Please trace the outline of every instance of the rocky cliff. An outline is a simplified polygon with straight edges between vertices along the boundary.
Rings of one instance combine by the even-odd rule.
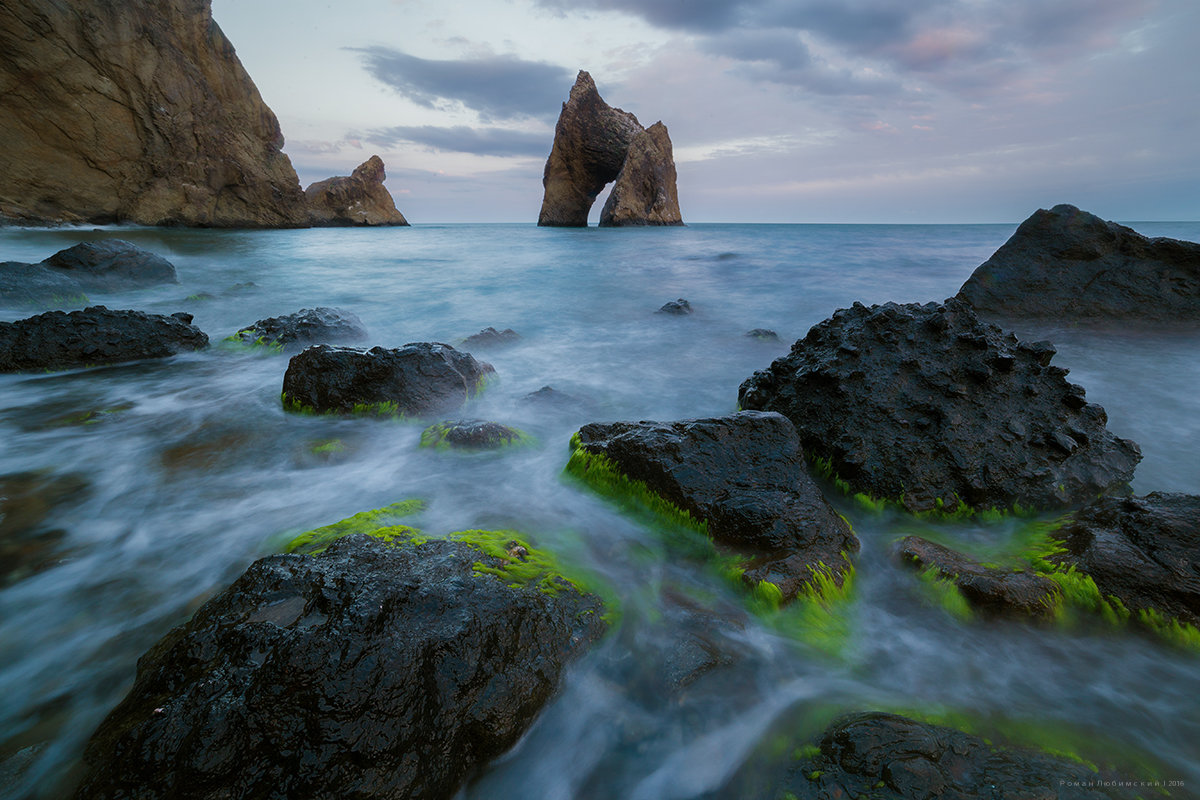
[[[0,204],[0,219],[21,223],[76,222],[288,227],[309,224],[309,212],[296,173],[281,148],[283,139],[277,119],[263,101],[228,40],[212,18],[209,0],[142,0],[132,3],[86,0],[27,0],[0,5]]]
[[[589,73],[580,71],[556,125],[555,137],[543,176],[544,196],[538,222],[542,226],[585,227],[590,207],[608,182],[618,181],[618,199],[607,204],[600,225],[682,225],[675,185],[675,170],[670,142],[665,126],[658,122],[648,133],[633,114],[610,106],[601,98]]]
[[[311,184],[305,191],[314,225],[345,226],[375,226],[380,225],[405,226],[409,223],[396,208],[392,197],[383,184],[386,175],[383,161],[375,155],[354,170],[351,176],[330,178]]]

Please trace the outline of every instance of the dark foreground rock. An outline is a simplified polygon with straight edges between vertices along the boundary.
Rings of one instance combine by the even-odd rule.
[[[520,559],[491,556],[463,541],[432,540],[402,546],[361,535],[340,538],[319,556],[283,554],[264,558],[140,658],[134,687],[93,736],[84,755],[89,768],[78,798],[296,798],[300,797],[449,798],[472,771],[512,746],[555,690],[565,664],[604,631],[599,601],[565,582],[512,584],[505,571]]]
[[[568,470],[600,489],[611,491],[614,481],[641,482],[650,493],[704,526],[713,540],[751,558],[743,577],[752,588],[764,580],[776,585],[784,602],[793,598],[821,571],[839,584],[850,565],[846,554],[856,552],[860,546],[846,522],[830,506],[806,470],[794,427],[784,416],[771,413],[743,412],[725,417],[664,423],[648,422],[591,423],[580,428]]]
[[[408,222],[396,208],[392,197],[383,184],[386,177],[384,163],[376,154],[357,167],[350,176],[333,177],[311,184],[305,191],[314,226],[407,226]]]
[[[829,461],[833,471],[855,491],[903,503],[912,510],[1007,507],[1052,508],[1083,504],[1099,495],[1124,491],[1141,456],[1137,444],[1109,433],[1104,409],[1085,400],[1083,387],[1066,382],[1067,370],[1049,364],[1055,350],[1048,342],[1024,343],[994,325],[980,321],[968,304],[953,298],[942,304],[862,306],[839,310],[794,344],[790,352],[744,382],[739,391],[740,407],[784,412],[796,425],[805,449]]]
[[[439,449],[484,450],[494,450],[510,446],[527,444],[531,441],[530,437],[521,430],[490,421],[464,420],[443,422],[431,426],[422,432],[420,443],[421,447],[433,447]]]
[[[259,320],[247,327],[238,330],[233,338],[246,344],[266,345],[284,348],[303,344],[332,343],[361,340],[368,335],[362,322],[355,314],[340,309],[327,307],[317,307],[310,309],[304,309],[289,315]]]
[[[1163,614],[1194,626],[1200,626],[1200,496],[1155,492],[1142,497],[1102,498],[1072,515],[1072,519],[1054,534],[1066,551],[1052,556],[1051,560],[1065,567],[1072,566],[1092,578],[1102,595],[1117,598],[1130,611]]]
[[[1096,772],[1083,763],[1026,748],[999,746],[988,740],[953,729],[876,711],[849,715],[836,721],[827,729],[811,755],[801,757],[778,792],[788,792],[798,800],[836,800],[848,798],[875,798],[891,800],[928,800],[933,797],[957,800],[1131,800],[1147,793],[1143,783],[1107,770]]]
[[[123,240],[108,239],[96,242],[85,242],[58,252],[39,263],[5,262],[0,265],[0,300],[4,305],[15,306],[71,302],[82,297],[86,303],[86,291],[117,291],[178,282],[175,267],[164,258]]]
[[[589,209],[608,182],[618,181],[602,213],[601,225],[681,225],[675,181],[676,175],[670,139],[661,121],[646,131],[633,114],[610,106],[601,98],[590,75],[581,70],[557,121],[552,149],[545,166],[543,179],[544,195],[537,225],[586,227]]]
[[[202,349],[208,345],[208,336],[191,324],[192,316],[184,313],[166,316],[128,310],[110,310],[103,306],[94,306],[83,310],[68,312],[52,311],[12,323],[0,323],[0,372],[64,369],[170,356],[182,352]]]
[[[520,335],[512,329],[506,329],[501,331],[489,326],[466,338],[463,342],[463,346],[471,348],[501,346],[515,343],[521,339]]]
[[[283,382],[284,405],[292,410],[322,413],[375,413],[391,415],[416,416],[458,408],[480,390],[486,377],[494,372],[492,366],[446,344],[421,342],[394,349],[375,347],[369,350],[321,345],[310,347],[291,358]]]
[[[1037,211],[1019,226],[1015,234],[970,276],[957,295],[989,318],[1038,318],[1053,322],[1118,320],[1163,323],[1200,322],[1200,244],[1166,238],[1148,238],[1131,229],[1065,204]]]
[[[933,570],[936,576],[952,581],[957,590],[973,609],[992,615],[1009,615],[1038,618],[1053,618],[1060,601],[1060,592],[1057,584],[1048,578],[1028,571],[999,567],[988,567],[958,552],[916,536],[907,536],[900,542],[899,555],[904,563],[919,570]]]

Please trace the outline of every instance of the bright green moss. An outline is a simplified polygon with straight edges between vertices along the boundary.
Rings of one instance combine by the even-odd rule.
[[[346,447],[344,443],[341,439],[334,438],[332,439],[323,439],[315,442],[308,448],[311,454],[321,456],[331,456],[345,451]]]
[[[935,566],[931,566],[918,573],[926,594],[934,603],[940,606],[956,618],[962,621],[969,621],[973,615],[969,603],[959,590],[953,578],[944,574]]]
[[[265,337],[261,336],[250,340],[245,334],[252,333],[251,329],[246,329],[222,339],[223,344],[237,349],[254,350],[263,350],[273,353],[282,353],[284,348],[282,343],[276,340],[269,340]]]
[[[854,568],[848,565],[842,572],[840,585],[832,568],[822,562],[810,568],[811,576],[792,602],[775,613],[766,615],[766,620],[782,634],[809,645],[821,653],[837,658],[842,656],[851,637],[852,627],[849,611],[853,600]],[[771,610],[760,606],[760,613]]]
[[[387,401],[386,402],[363,404],[355,404],[349,412],[344,412],[349,416],[369,416],[402,420],[404,416],[397,402]],[[281,392],[281,402],[285,411],[296,414],[308,416],[323,415],[330,416],[337,415],[341,412],[332,409],[324,412],[319,412],[313,407],[303,403],[289,396],[287,392]]]
[[[753,590],[754,600],[773,610],[778,610],[781,606],[783,602],[783,595],[781,590],[778,585],[766,580],[760,580]]]
[[[440,451],[452,449],[495,449],[526,446],[534,444],[536,440],[525,432],[515,428],[504,428],[513,435],[499,437],[495,443],[489,443],[477,448],[464,445],[454,445],[447,440],[448,435],[456,428],[456,424],[443,422],[431,425],[422,432],[419,446],[423,448],[433,448]]]
[[[564,589],[573,589],[581,594],[588,592],[584,582],[578,574],[568,578],[553,554],[548,551],[535,548],[513,531],[503,530],[495,531],[474,529],[450,533],[446,538],[453,541],[465,542],[480,552],[502,562],[498,567],[481,562],[474,563],[474,569],[477,574],[494,576],[512,588],[532,586],[547,594],[556,595]]]
[[[397,520],[417,514],[425,509],[424,500],[410,499],[372,510],[361,512],[338,522],[299,534],[285,546],[285,552],[295,553],[314,554],[321,552],[338,539],[351,534],[368,534],[387,541],[416,543],[423,540],[418,529],[394,524]]]
[[[810,743],[796,748],[792,754],[793,759],[798,761],[807,759],[811,759],[821,755],[821,750],[819,746]]]

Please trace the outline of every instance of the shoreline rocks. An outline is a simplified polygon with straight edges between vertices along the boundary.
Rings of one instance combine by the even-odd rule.
[[[971,274],[956,296],[972,305],[982,317],[1006,319],[1041,319],[1053,323],[1105,321],[1200,324],[1200,244],[1166,238],[1148,238],[1125,226],[1105,220],[1065,203],[1048,210],[1040,209],[1021,224],[1009,240]]]
[[[92,306],[78,312],[51,311],[12,323],[0,322],[0,372],[63,369],[171,356],[180,352],[199,350],[208,346],[208,336],[191,324],[192,316],[182,312],[169,316],[126,310],[110,310],[103,306]]]
[[[230,339],[244,344],[283,348],[306,344],[330,343],[361,340],[368,334],[361,320],[353,313],[340,309],[328,307],[315,307],[279,317],[261,319],[249,326],[239,329]]]
[[[440,539],[351,535],[336,540],[319,556],[284,554],[265,557],[142,656],[133,688],[93,734],[83,757],[89,769],[76,796],[82,799],[135,795],[141,798],[226,798],[234,786],[238,796],[449,798],[473,771],[513,746],[557,688],[565,666],[605,632],[600,600],[542,565],[545,554],[504,532],[466,531]]]
[[[357,167],[350,176],[332,177],[312,184],[304,191],[314,226],[409,226],[408,222],[396,208],[392,196],[382,184],[386,177],[384,164],[377,154]]]
[[[438,423],[423,430],[420,440],[420,447],[428,447],[440,450],[449,449],[474,451],[493,450],[525,445],[532,442],[532,438],[523,431],[494,422],[477,420],[462,420]]]
[[[1067,370],[1049,364],[1055,349],[1047,342],[1027,343],[978,318],[967,303],[953,298],[942,303],[866,306],[857,303],[817,325],[784,356],[740,385],[740,407],[782,412],[795,423],[806,452],[826,460],[830,469],[851,491],[901,503],[912,512],[1022,508],[1049,509],[1082,504],[1100,494],[1125,492],[1141,453],[1135,443],[1109,433],[1104,409],[1086,401],[1083,388],[1066,382]]]
[[[167,260],[124,240],[107,239],[94,242],[84,242],[57,252],[40,263],[8,262],[0,263],[0,303],[7,305],[29,306],[48,302],[82,300],[86,305],[88,291],[115,291],[178,283],[175,267]]]
[[[373,414],[392,416],[418,416],[457,408],[479,392],[486,377],[494,372],[492,366],[446,344],[420,342],[393,349],[377,347],[366,350],[321,344],[310,347],[291,358],[283,380],[283,403],[289,410],[313,413]]]

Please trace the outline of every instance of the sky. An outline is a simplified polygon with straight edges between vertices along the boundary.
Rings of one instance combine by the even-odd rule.
[[[346,173],[375,153],[385,161],[389,191],[410,222],[534,222],[542,199],[541,177],[559,111],[580,69],[590,72],[606,102],[635,114],[644,126],[663,120],[673,141],[684,222],[944,223],[1019,222],[1037,209],[1067,202],[1114,221],[1200,220],[1200,2],[1193,0],[435,0],[213,0],[213,14],[284,129],[287,151],[303,184]]]

